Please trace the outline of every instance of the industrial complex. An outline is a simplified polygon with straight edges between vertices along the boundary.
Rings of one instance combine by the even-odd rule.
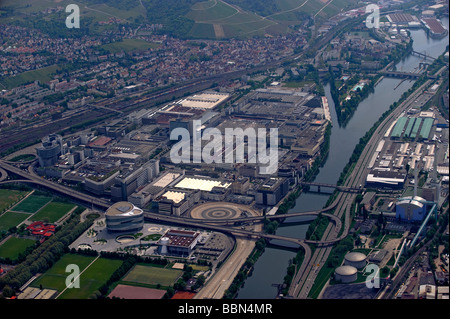
[[[170,0],[163,3],[168,19],[156,20],[153,5],[159,1],[138,1],[125,15],[117,1],[83,7],[89,27],[68,36],[52,24],[33,34],[38,18],[62,17],[63,6],[36,9],[34,2],[24,6],[0,5],[0,176],[0,299],[283,299],[287,303],[297,299],[449,299],[448,237],[449,179],[448,1],[433,0],[342,1],[309,0],[302,4],[278,0],[271,8],[258,1],[177,1],[177,8],[170,9]],[[216,309],[183,303],[177,314]],[[200,19],[201,12],[208,12],[208,20]],[[241,35],[227,37],[232,29]],[[254,22],[262,26],[251,30]]]

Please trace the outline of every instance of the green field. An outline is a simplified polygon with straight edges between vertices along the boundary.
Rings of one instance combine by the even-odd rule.
[[[264,34],[265,29],[278,23],[264,19],[260,16],[240,10],[220,0],[214,0],[210,1],[200,2],[192,6],[186,17],[196,22],[189,33],[189,36],[196,38],[229,38],[231,37]]]
[[[21,213],[16,213],[14,212],[8,211],[6,212],[0,216],[0,231],[6,231],[12,227],[15,227],[25,220],[30,216],[29,214]]]
[[[27,192],[16,190],[4,189],[0,189],[0,213],[2,212],[18,201],[22,198],[27,194]],[[0,226],[1,228],[1,223]]]
[[[85,256],[73,254],[66,254],[49,269],[49,270],[32,282],[31,287],[40,287],[41,284],[44,289],[55,289],[60,292],[66,287],[65,283],[66,277],[70,274],[66,271],[66,267],[71,264],[75,264],[80,268],[80,272],[84,270],[95,258],[91,256]],[[80,278],[80,284],[81,282],[81,276]]]
[[[0,246],[0,257],[3,258],[9,258],[13,261],[17,259],[20,253],[22,253],[29,247],[33,246],[35,243],[35,241],[30,239],[24,239],[22,238],[10,237],[4,244]]]
[[[0,81],[7,89],[10,89],[24,84],[33,82],[37,80],[41,83],[46,83],[53,79],[53,76],[59,68],[57,65],[51,65],[53,66],[44,67],[40,69],[24,72],[12,77],[5,78]]]
[[[55,202],[51,202],[44,207],[30,218],[31,221],[45,221],[50,223],[54,223],[75,207],[76,205],[65,203]]]
[[[34,195],[30,195],[25,199],[11,209],[11,211],[17,212],[34,213],[36,212],[49,202],[52,201],[50,197]]]
[[[182,275],[182,271],[180,270],[161,268],[144,265],[136,265],[123,279],[122,281],[127,282],[144,284],[149,285],[155,285],[159,284],[163,286],[169,286],[173,285],[176,280]]]
[[[9,159],[9,161],[16,162],[24,162],[33,160],[37,157],[35,155],[31,154],[23,154],[19,155],[14,157],[15,158]]]
[[[120,260],[107,259],[103,258],[98,258],[95,262],[86,269],[80,276],[80,288],[76,288],[68,289],[57,298],[60,299],[87,299],[97,290],[108,281],[112,274],[122,265],[122,261]]]
[[[78,266],[80,270],[80,288],[74,288],[66,289],[64,293],[57,298],[62,299],[87,299],[107,281],[115,270],[119,268],[123,261],[101,258],[99,258],[93,263],[96,257],[71,254],[66,254],[45,273],[30,284],[33,287],[40,287],[50,289],[54,289],[61,293],[66,287],[66,277],[72,273],[70,272],[66,272],[66,266],[73,264]]]
[[[112,43],[107,44],[102,46],[101,47],[111,53],[115,53],[119,52],[123,50],[124,52],[139,51],[143,51],[149,49],[155,48],[159,46],[159,44],[153,43],[146,41],[138,39],[124,39],[124,40]]]

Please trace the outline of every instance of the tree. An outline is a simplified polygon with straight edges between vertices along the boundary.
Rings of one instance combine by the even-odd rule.
[[[6,285],[3,289],[2,293],[3,295],[3,297],[9,298],[14,296],[15,295],[15,291],[10,286]]]

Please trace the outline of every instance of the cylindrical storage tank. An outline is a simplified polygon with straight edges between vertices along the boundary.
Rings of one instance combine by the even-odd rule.
[[[345,260],[344,264],[350,266],[352,266],[358,269],[364,268],[366,264],[366,260],[367,256],[362,253],[358,252],[350,252],[345,256]]]
[[[167,237],[163,237],[163,239],[162,237],[160,241],[161,247],[161,254],[163,255],[167,254],[167,246],[169,243],[169,238]]]
[[[349,283],[355,281],[357,278],[357,270],[355,267],[351,266],[344,265],[337,268],[336,267],[335,274],[335,278],[337,281],[341,281],[343,283]]]

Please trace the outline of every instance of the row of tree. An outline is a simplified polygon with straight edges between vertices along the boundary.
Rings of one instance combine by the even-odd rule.
[[[0,278],[0,289],[3,289],[7,286],[16,291],[29,280],[38,273],[41,273],[46,271],[68,251],[68,246],[88,228],[92,225],[92,221],[88,219],[80,224],[79,216],[83,209],[84,208],[78,208],[56,233],[41,244],[35,249],[19,264],[13,269]]]

